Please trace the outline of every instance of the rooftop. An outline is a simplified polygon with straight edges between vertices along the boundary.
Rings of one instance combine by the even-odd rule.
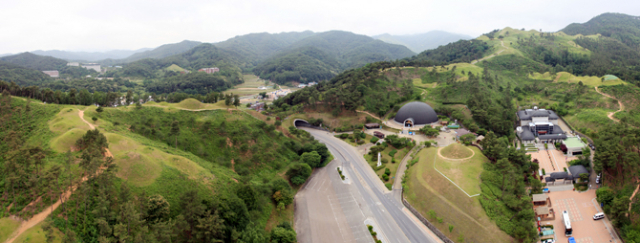
[[[545,201],[549,198],[547,194],[534,194],[532,195],[533,201],[534,202],[538,202]]]
[[[550,211],[548,207],[544,206],[540,207],[537,207],[535,210],[536,215],[546,215],[550,213]]]
[[[589,173],[585,167],[581,165],[573,165],[575,166],[570,166],[568,169],[571,174],[574,177],[579,177],[579,175],[584,173],[588,174]]]
[[[579,148],[586,147],[586,144],[583,143],[580,138],[576,137],[572,137],[565,139],[563,142],[567,148]]]
[[[547,117],[552,120],[557,119],[559,118],[557,114],[554,111],[550,110],[541,109],[535,110],[528,109],[526,110],[521,110],[517,112],[517,114],[520,120],[531,120],[533,116],[534,117]]]

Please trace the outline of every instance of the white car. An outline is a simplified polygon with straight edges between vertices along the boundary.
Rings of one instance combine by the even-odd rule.
[[[596,179],[595,183],[596,181],[596,184],[600,184],[601,174],[601,173],[597,175]]]

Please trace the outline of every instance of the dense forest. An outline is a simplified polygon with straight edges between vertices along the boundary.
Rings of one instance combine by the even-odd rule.
[[[39,71],[33,69],[27,68],[10,63],[2,61],[0,61],[0,79],[4,81],[10,82],[14,82],[19,85],[23,86],[36,85],[40,85],[54,80],[47,75]]]
[[[381,61],[390,61],[408,57],[415,54],[404,46],[389,44],[369,37],[341,31],[329,31],[311,36],[300,40],[277,52],[259,64],[254,69],[254,73],[264,79],[270,79],[275,82],[282,84],[293,81],[305,83],[330,79],[346,69],[360,67],[366,64]]]
[[[432,50],[428,50],[421,53],[408,59],[410,65],[427,66],[431,63],[444,64],[466,62],[468,63],[474,60],[482,58],[491,48],[486,42],[479,40],[461,40]]]
[[[201,44],[201,42],[185,40],[178,43],[166,44],[150,50],[142,52],[136,53],[128,57],[121,59],[109,59],[98,61],[100,63],[104,65],[113,65],[133,62],[144,59],[160,59],[171,56],[180,54],[185,52]]]
[[[331,111],[335,115],[339,114],[344,110],[354,112],[359,106],[364,106],[365,110],[369,111],[380,116],[384,115],[392,109],[396,104],[416,98],[412,82],[408,81],[391,80],[379,71],[381,70],[394,67],[397,65],[390,62],[378,62],[376,63],[368,64],[361,68],[345,71],[334,78],[326,82],[322,82],[317,85],[305,88],[274,101],[275,112],[297,111],[305,107],[314,107],[320,104]]]

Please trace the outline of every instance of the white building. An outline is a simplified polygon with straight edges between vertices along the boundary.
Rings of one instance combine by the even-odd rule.
[[[68,65],[66,66],[74,66],[78,67],[81,65],[77,62],[70,62],[66,64]]]
[[[81,64],[81,67],[92,70],[95,70],[97,72],[101,72],[101,69],[100,64],[96,63],[85,63]]]

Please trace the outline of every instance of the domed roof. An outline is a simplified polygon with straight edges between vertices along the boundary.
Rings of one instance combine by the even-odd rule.
[[[438,121],[437,115],[433,108],[424,102],[415,101],[406,104],[400,108],[395,117],[394,120],[399,123],[404,123],[407,119],[411,119],[414,125],[421,125],[433,123]]]

